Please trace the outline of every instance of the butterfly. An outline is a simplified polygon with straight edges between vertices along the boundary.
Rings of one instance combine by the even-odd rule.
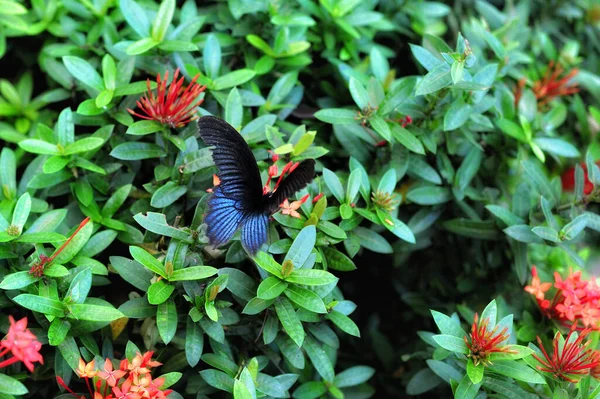
[[[212,152],[213,160],[218,169],[219,185],[213,189],[213,193],[208,202],[208,210],[204,221],[207,226],[207,233],[210,244],[216,247],[228,242],[240,227],[242,244],[250,254],[254,255],[267,240],[269,217],[279,209],[279,205],[290,196],[311,182],[315,174],[315,160],[305,160],[291,168],[288,176],[279,182],[274,191],[264,190],[256,160],[244,138],[228,123],[216,117],[204,116],[198,120],[199,134],[206,144],[213,147]]]

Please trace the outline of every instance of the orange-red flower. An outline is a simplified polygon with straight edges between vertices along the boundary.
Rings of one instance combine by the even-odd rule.
[[[471,329],[471,333],[469,334],[470,340],[465,335],[464,340],[470,352],[467,356],[472,359],[475,366],[479,365],[480,363],[484,364],[489,363],[489,357],[494,353],[504,352],[505,353],[515,353],[502,344],[510,337],[506,334],[507,328],[505,327],[502,331],[498,332],[498,326],[495,326],[492,330],[488,330],[489,319],[481,320],[476,312]]]
[[[586,348],[590,341],[583,343],[583,339],[592,330],[588,329],[583,330],[578,337],[574,338],[575,326],[574,324],[564,341],[564,345],[560,345],[561,335],[558,331],[553,339],[553,353],[550,357],[544,348],[541,340],[538,335],[537,340],[545,359],[540,358],[537,354],[533,354],[534,358],[541,364],[537,368],[541,371],[549,373],[555,378],[574,383],[578,382],[578,377],[585,375],[600,364],[600,360],[592,350]]]
[[[537,302],[541,310],[547,317],[557,321],[565,326],[577,325],[579,322],[584,327],[596,330],[600,330],[600,289],[594,279],[588,280],[582,280],[580,271],[570,273],[564,281],[562,277],[558,272],[554,272],[554,287],[556,291],[551,301],[545,298],[545,294],[551,287],[550,283],[541,283],[536,270],[533,266],[531,285],[525,287],[525,291],[535,296]]]
[[[568,191],[572,192],[575,188],[575,167],[571,167],[564,172],[561,176],[562,187],[564,191]],[[594,187],[593,183],[589,180],[587,167],[585,162],[582,162],[580,165],[583,170],[584,182],[584,194],[587,195],[593,191]],[[596,161],[596,165],[600,166],[600,161]]]
[[[308,193],[299,200],[290,203],[286,198],[282,204],[280,204],[281,212],[283,215],[289,215],[296,218],[301,218],[301,215],[297,211],[304,202],[310,197]]]
[[[554,63],[554,61],[550,61],[543,78],[535,82],[532,89],[540,105],[544,104],[551,101],[555,98],[561,96],[573,94],[579,91],[577,84],[569,84],[569,81],[578,74],[578,69],[573,69],[565,75],[562,74],[566,71],[558,63]]]
[[[114,387],[117,383],[126,373],[125,371],[117,369],[118,370],[113,370],[113,366],[111,360],[107,358],[104,365],[104,370],[97,373],[98,377],[106,381],[109,386]]]
[[[147,93],[136,102],[137,106],[143,114],[140,114],[128,108],[128,112],[134,115],[147,120],[154,120],[164,125],[175,127],[181,127],[198,117],[195,114],[195,108],[203,102],[203,99],[197,99],[200,94],[205,90],[206,86],[202,86],[196,83],[200,75],[196,75],[185,89],[183,88],[184,76],[178,80],[179,74],[179,68],[177,68],[174,74],[172,81],[167,89],[167,83],[170,71],[166,71],[162,79],[159,73],[157,76],[157,89],[156,96],[150,86],[150,80],[147,78]]]
[[[43,364],[43,357],[39,352],[43,344],[37,341],[37,337],[27,328],[28,319],[25,317],[16,322],[10,314],[8,317],[10,324],[9,330],[6,336],[0,343],[0,358],[5,357],[10,351],[13,356],[0,362],[0,368],[4,368],[11,364],[21,361],[26,366],[28,370],[32,372],[34,368],[33,362]]]

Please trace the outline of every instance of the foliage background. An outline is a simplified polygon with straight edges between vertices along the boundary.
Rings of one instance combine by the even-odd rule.
[[[597,135],[600,113],[595,105],[600,97],[598,22],[600,11],[595,1],[374,1],[331,0],[287,2],[234,0],[198,5],[193,1],[31,0],[21,6],[5,0],[0,8],[0,117],[2,203],[0,212],[7,223],[25,215],[21,230],[48,234],[16,240],[5,234],[0,249],[0,273],[4,276],[27,270],[46,246],[47,254],[86,216],[93,218],[95,242],[81,244],[63,259],[69,275],[34,282],[0,285],[4,312],[33,316],[25,309],[15,309],[14,298],[23,293],[42,296],[39,287],[56,280],[60,294],[72,294],[68,283],[86,267],[95,273],[89,298],[102,298],[117,308],[149,287],[127,284],[128,246],[143,246],[151,253],[172,257],[179,242],[190,244],[184,265],[209,265],[240,269],[252,278],[255,290],[261,277],[236,240],[216,261],[202,249],[206,242],[200,220],[214,169],[193,124],[168,131],[155,124],[139,124],[126,112],[146,89],[145,79],[179,68],[188,81],[198,72],[207,88],[199,113],[219,115],[246,134],[265,176],[270,149],[295,160],[317,158],[319,176],[307,190],[313,197],[323,191],[329,207],[322,213],[305,203],[302,215],[316,224],[315,267],[327,269],[340,278],[335,290],[317,292],[331,310],[333,300],[350,300],[344,310],[357,325],[362,338],[353,338],[321,317],[312,327],[308,315],[303,329],[327,355],[315,361],[310,353],[304,371],[273,359],[265,370],[267,374],[298,373],[300,382],[284,391],[330,377],[329,367],[338,372],[364,364],[364,368],[342,389],[346,397],[401,396],[435,390],[432,397],[450,396],[450,389],[425,362],[433,353],[416,332],[436,329],[428,309],[450,313],[458,309],[467,322],[494,297],[502,315],[514,314],[515,331],[528,327],[518,341],[526,342],[548,328],[523,290],[532,263],[549,272],[597,264],[597,190],[583,194],[583,178],[598,184],[600,172],[593,164],[600,156]],[[123,353],[128,340],[158,350],[166,372],[183,372],[174,388],[183,395],[203,397],[227,386],[198,370],[229,369],[209,357],[191,368],[184,344],[190,323],[184,294],[203,294],[212,277],[188,286],[173,283],[179,316],[166,327],[156,327],[154,306],[139,313],[120,307],[131,318],[113,345],[115,353]],[[253,355],[276,356],[281,349],[253,342],[266,318],[240,314],[247,300],[232,297],[232,271],[227,291],[220,293],[237,316],[224,311],[241,328],[227,327],[231,353],[206,338],[204,352],[224,357],[235,366],[226,379],[230,381]],[[58,391],[50,382],[54,374],[68,375],[74,349],[91,359],[90,336],[104,355],[112,330],[101,323],[93,334],[69,333],[71,348],[46,348],[47,361],[26,384],[32,395],[50,396]],[[542,103],[533,90],[551,60],[580,71],[573,80],[582,91]],[[280,261],[304,224],[278,215],[272,224],[270,252]],[[578,169],[575,194],[562,191],[560,174],[582,160],[588,166],[585,174]],[[155,228],[142,220],[145,211],[167,215]],[[46,337],[50,322],[36,311],[38,337]],[[69,144],[69,137],[87,140],[70,153],[56,146]],[[30,212],[16,204],[25,191],[31,194]],[[268,312],[279,335],[286,335],[272,308]],[[523,77],[527,85],[515,104],[515,88]],[[174,324],[177,334],[170,345],[164,335]],[[42,216],[53,223],[31,229]],[[165,223],[182,228],[175,232],[164,227]],[[393,193],[396,206],[387,206]],[[331,387],[329,395],[342,395]]]

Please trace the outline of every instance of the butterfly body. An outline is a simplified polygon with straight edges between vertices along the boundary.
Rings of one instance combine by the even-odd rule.
[[[206,116],[199,119],[198,124],[200,135],[206,144],[214,147],[212,151],[213,159],[219,171],[218,176],[220,181],[208,203],[208,210],[205,220],[207,227],[207,234],[211,245],[218,246],[228,242],[237,230],[241,228],[241,240],[243,245],[251,254],[255,254],[262,245],[267,241],[269,216],[278,210],[280,204],[291,195],[306,186],[314,177],[314,160],[306,160],[296,166],[274,191],[263,193],[263,186],[256,160],[244,139],[234,128],[224,121],[216,117]]]

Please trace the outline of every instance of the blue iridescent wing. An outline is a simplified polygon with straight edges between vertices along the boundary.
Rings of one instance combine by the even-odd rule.
[[[207,226],[207,234],[211,245],[218,246],[223,244],[230,240],[247,215],[242,206],[241,201],[224,196],[220,186],[215,188],[212,196],[208,202],[208,211],[204,221]]]
[[[267,240],[269,215],[266,213],[252,213],[247,216],[243,222],[241,236],[241,241],[243,245],[250,254],[254,255]]]
[[[240,200],[244,209],[257,209],[262,203],[262,183],[259,170],[255,159],[249,147],[243,137],[228,123],[218,118],[210,116],[205,116],[200,118],[198,122],[199,134],[207,145],[213,146],[212,157],[219,171],[218,175],[221,181],[220,186],[225,197]]]

